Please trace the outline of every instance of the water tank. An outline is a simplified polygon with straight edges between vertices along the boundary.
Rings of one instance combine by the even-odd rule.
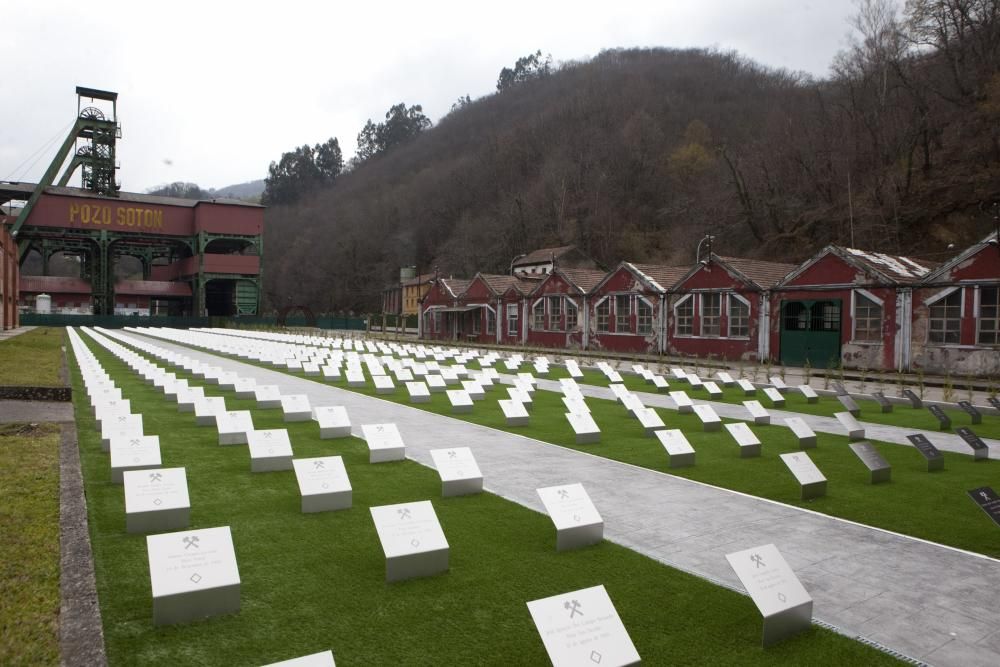
[[[43,314],[51,314],[51,296],[43,293],[36,296],[36,313]]]
[[[400,267],[400,283],[405,282],[412,279],[416,277],[416,266],[410,266],[408,267]]]

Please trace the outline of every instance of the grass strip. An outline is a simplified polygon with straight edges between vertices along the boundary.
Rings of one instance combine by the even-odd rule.
[[[60,327],[39,327],[0,342],[0,386],[32,386],[57,387],[62,386],[59,375],[64,337],[64,329]]]
[[[0,536],[0,642],[0,664],[10,666],[59,665],[58,619],[60,606],[59,575],[59,427],[53,424],[2,424],[0,429]]]
[[[288,428],[296,456],[343,455],[354,490],[354,507],[347,511],[301,515],[294,472],[250,473],[246,446],[218,446],[215,428],[195,426],[193,414],[184,413],[107,352],[86,341],[138,411],[143,412],[147,433],[159,433],[165,466],[186,466],[192,505],[192,528],[231,525],[242,579],[242,611],[238,614],[180,626],[153,628],[145,538],[124,533],[123,489],[111,483],[107,454],[103,454],[83,394],[78,368],[72,369],[99,593],[109,656],[112,664],[259,664],[332,648],[339,664],[547,664],[544,649],[527,612],[525,601],[604,583],[645,663],[655,664],[712,662],[730,664],[890,664],[893,658],[819,627],[767,651],[760,649],[760,618],[749,598],[664,566],[611,542],[569,553],[555,553],[554,531],[547,517],[490,494],[441,499],[437,473],[411,461],[371,465],[363,442],[354,438],[320,441],[315,423],[282,423],[280,410],[258,410],[252,400],[239,400],[208,385],[205,394],[225,396],[229,409],[251,409],[257,428]],[[389,585],[384,583],[384,560],[367,507],[431,498],[452,549],[450,571],[441,576]]]

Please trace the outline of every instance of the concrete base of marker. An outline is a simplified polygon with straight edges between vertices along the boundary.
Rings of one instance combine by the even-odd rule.
[[[870,484],[876,484],[891,481],[891,468],[889,467],[873,470],[872,469],[870,476]]]
[[[695,452],[689,452],[681,454],[676,454],[672,455],[667,452],[668,462],[668,467],[672,468],[689,467],[695,465]]]
[[[275,456],[251,458],[251,472],[265,472],[293,470],[292,455],[283,455],[281,456]]]
[[[410,403],[426,403],[430,402],[431,398],[429,395],[416,395],[414,396],[410,396]]]
[[[351,428],[348,424],[344,426],[328,427],[320,427],[320,439],[331,439],[347,437],[351,436]]]
[[[507,426],[528,426],[530,421],[530,417],[526,416],[521,416],[517,417],[507,417],[505,422]]]
[[[693,414],[693,406],[681,405],[683,406],[678,406],[678,414]]]
[[[768,425],[771,423],[771,419],[770,415],[764,415],[762,416],[758,416],[754,418],[754,423],[760,425]]]
[[[196,416],[196,424],[200,426],[217,426],[216,415],[212,414],[213,415],[206,415]]]
[[[474,495],[482,492],[483,488],[483,478],[481,477],[442,481],[442,497],[452,497],[466,495]]]
[[[301,509],[302,513],[315,513],[348,509],[352,507],[353,498],[353,494],[352,490],[344,490],[335,492],[304,495],[301,498]]]
[[[849,441],[854,442],[865,440],[865,430],[866,429],[862,428],[849,431],[848,434]]]
[[[656,426],[648,427],[644,429],[644,435],[647,437],[655,437],[656,431],[663,430],[667,429],[666,425],[660,425]]]
[[[931,472],[940,470],[944,470],[944,457],[942,456],[937,458],[927,460],[927,472]]]
[[[238,399],[253,399],[255,395],[253,389],[248,389],[250,390],[238,391],[235,392],[235,397]]]
[[[557,530],[556,548],[558,552],[573,550],[596,544],[603,540],[603,533],[604,523],[603,521],[595,523]]]
[[[377,463],[405,460],[405,447],[401,447],[373,449],[370,452],[369,463]]]
[[[740,446],[740,458],[753,458],[761,456],[761,443]]]
[[[386,563],[385,579],[388,583],[423,577],[433,576],[449,571],[449,548],[428,551],[402,556],[387,558]]]
[[[575,444],[592,444],[600,442],[600,432],[596,432],[592,433],[577,433],[575,436]]]
[[[189,527],[190,523],[190,507],[184,507],[142,512],[126,513],[126,533],[155,533],[176,531]]]
[[[471,405],[452,405],[451,408],[451,414],[464,414],[471,413],[473,406]]]
[[[234,584],[229,586],[224,586],[168,596],[153,598],[153,625],[169,625],[194,621],[210,617],[240,612],[240,584]]]
[[[722,427],[721,421],[714,421],[710,422],[703,422],[703,432],[711,432],[720,431]]]
[[[347,384],[348,388],[364,388],[366,385],[366,381],[362,379],[363,380],[349,380]]]
[[[810,499],[825,496],[827,488],[827,480],[800,485],[800,499]]]
[[[805,603],[770,616],[763,619],[762,646],[766,648],[809,629],[811,624],[813,602],[811,600]]]
[[[279,397],[278,399],[274,399],[260,400],[257,401],[257,408],[262,409],[277,409],[281,407],[281,401]]]
[[[311,410],[304,410],[302,411],[285,412],[283,415],[283,422],[297,422],[310,421],[312,418]]]
[[[807,398],[807,403],[810,404],[814,404],[818,403],[819,396],[810,396],[808,397]]]
[[[219,445],[247,445],[247,437],[246,432],[231,432],[229,433],[219,433]]]
[[[799,449],[809,449],[817,447],[817,438],[815,435],[813,436],[799,438]]]
[[[395,393],[395,386],[391,386],[387,387],[380,387],[376,388],[376,394],[381,395],[387,395]]]

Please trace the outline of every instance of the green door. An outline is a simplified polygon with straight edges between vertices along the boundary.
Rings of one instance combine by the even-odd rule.
[[[841,349],[841,299],[818,301],[781,301],[781,312],[780,360],[782,364],[792,366],[803,366],[807,362],[814,368],[825,368],[839,365]]]

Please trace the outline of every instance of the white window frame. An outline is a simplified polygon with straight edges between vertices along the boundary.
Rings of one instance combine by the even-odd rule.
[[[751,326],[752,308],[751,302],[740,294],[731,292],[726,295],[726,302],[725,309],[727,322],[726,333],[726,338],[743,339],[749,339]],[[747,307],[746,327],[747,331],[746,334],[734,334],[733,331],[730,300],[734,299]]]
[[[614,295],[613,306],[612,310],[615,324],[615,329],[614,333],[624,333],[629,334],[633,333],[631,325],[632,316],[634,309],[634,299],[635,295],[626,292],[624,293],[618,293]],[[629,309],[627,315],[626,326],[624,332],[619,326],[619,319],[621,315],[618,311],[618,305],[620,297],[624,297],[628,303]]]
[[[694,336],[695,303],[697,302],[692,298],[696,295],[692,293],[688,293],[673,304],[674,335],[677,337],[690,337]],[[686,333],[681,333],[679,329],[681,319],[678,314],[678,309],[688,301],[691,301],[691,314],[688,323],[690,330]]]
[[[725,294],[719,291],[711,290],[699,293],[698,307],[699,311],[699,336],[705,338],[718,338],[722,337],[722,326],[721,328],[724,298]],[[706,319],[705,312],[705,302],[706,296],[717,296],[719,301],[718,315],[716,317],[716,324],[718,332],[714,334],[709,334],[705,332],[705,323]]]
[[[507,332],[508,337],[516,337],[518,334],[519,303],[508,303],[506,306]]]
[[[656,310],[654,304],[648,299],[642,295],[636,295],[634,306],[634,310],[636,319],[635,334],[646,336],[654,333],[656,329],[655,323],[656,319]],[[650,310],[649,321],[649,327],[647,331],[640,330],[639,308],[640,302],[648,306]]]
[[[496,310],[488,305],[485,305],[486,312],[486,335],[495,335],[496,332],[497,316]],[[490,314],[493,316],[491,321]],[[490,325],[492,321],[492,328]]]
[[[974,315],[976,323],[975,334],[975,346],[995,348],[1000,344],[1000,339],[995,343],[980,343],[980,338],[982,318],[981,311],[981,288],[994,289],[998,289],[998,297],[1000,297],[1000,285],[988,285],[982,286],[976,285],[974,293]],[[998,327],[1000,327],[1000,311],[998,311],[997,319],[998,321]]]
[[[546,308],[545,297],[541,297],[533,302],[531,308],[531,317],[530,321],[532,330],[537,331],[544,331],[545,329],[547,309]],[[538,322],[538,314],[537,309],[540,304],[541,306],[541,323]]]
[[[476,317],[473,318],[472,324],[472,328],[471,335],[479,336],[482,332],[482,313],[476,308]]]
[[[580,324],[579,313],[579,307],[572,298],[566,297],[564,304],[564,310],[566,318],[566,331],[574,331],[578,329]],[[571,308],[573,311],[573,327],[570,326],[569,313]]]
[[[924,305],[928,308],[927,321],[927,327],[925,335],[925,342],[929,345],[941,346],[952,345],[957,345],[961,343],[961,332],[962,322],[965,317],[965,302],[964,287],[960,286],[952,286],[939,291],[924,301]],[[931,315],[930,310],[934,305],[955,293],[957,291],[961,292],[960,300],[959,329],[959,343],[952,343],[931,341]],[[977,321],[977,331],[978,329],[978,319]]]
[[[555,331],[562,331],[563,327],[562,322],[564,313],[562,296],[547,296],[546,306],[548,321],[548,330]],[[561,307],[558,313],[553,312],[552,305],[557,304]]]
[[[606,295],[594,304],[595,322],[595,331],[598,333],[606,334],[610,333],[610,323],[613,316],[613,303],[609,302],[610,295]],[[606,302],[608,302],[608,313],[606,322],[604,328],[601,330],[600,319],[600,307]]]
[[[859,294],[877,304],[881,310],[880,325],[880,331],[884,330],[886,314],[884,301],[872,293],[862,288],[856,288],[851,291],[851,339],[852,343],[870,344],[881,344],[884,342],[881,337],[877,340],[873,341],[869,340],[857,340],[856,296]]]

